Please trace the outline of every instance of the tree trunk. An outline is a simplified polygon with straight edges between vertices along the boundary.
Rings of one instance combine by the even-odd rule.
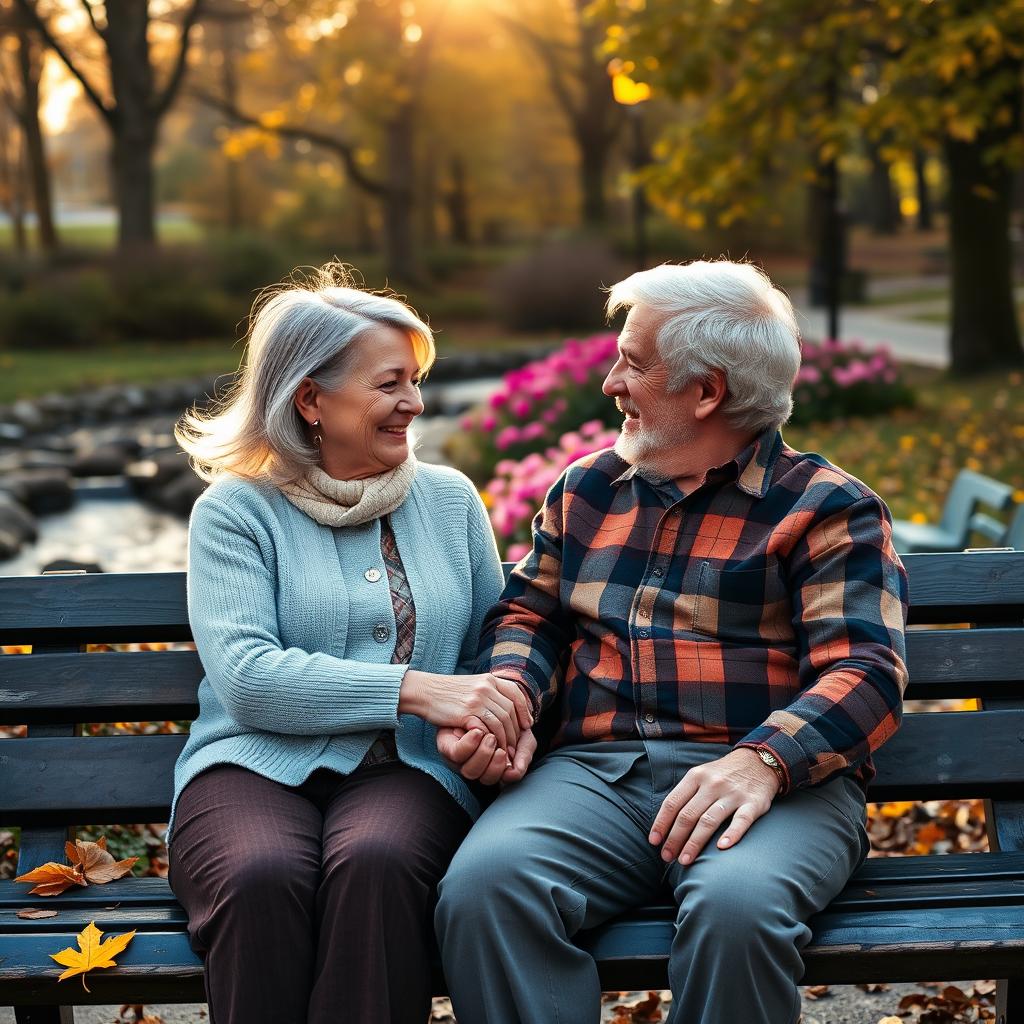
[[[415,204],[414,196],[415,174],[415,109],[411,102],[400,106],[394,117],[386,124],[387,170],[388,178],[386,191],[382,198],[384,226],[385,268],[389,277],[403,283],[413,283],[419,279],[419,269],[415,251],[414,228]]]
[[[895,233],[899,225],[900,217],[898,201],[892,183],[889,164],[881,156],[877,145],[868,143],[868,153],[871,165],[870,182],[870,227],[875,234],[890,235]]]
[[[471,243],[470,221],[465,162],[461,155],[454,155],[450,163],[451,185],[445,196],[446,205],[448,213],[450,237],[453,242],[467,245]]]
[[[436,168],[432,159],[428,159],[422,164],[417,201],[420,225],[419,236],[421,244],[427,247],[432,247],[436,245],[438,239],[437,216],[437,193],[438,189]]]
[[[123,130],[114,136],[112,148],[112,169],[115,197],[118,213],[118,248],[121,253],[130,254],[153,248],[156,243],[155,220],[156,216],[153,162],[156,138],[145,130],[133,135]]]
[[[116,100],[116,116],[110,121],[113,137],[112,156],[115,197],[119,216],[118,247],[123,255],[154,247],[156,243],[156,214],[154,172],[154,154],[160,115],[155,109],[154,71],[151,63],[147,31],[149,20],[148,4],[137,0],[106,0],[107,26],[104,39],[108,53],[112,90]]]
[[[18,33],[18,58],[22,92],[22,107],[19,118],[23,132],[34,208],[37,220],[37,238],[39,246],[47,253],[53,253],[59,245],[53,217],[50,178],[39,114],[39,81],[41,62],[32,51],[33,42],[28,32],[23,30]]]
[[[1006,133],[989,131],[968,142],[947,138],[944,146],[949,176],[949,206],[952,283],[951,369],[954,374],[982,373],[988,370],[1021,365],[1024,361],[1013,293],[1013,256],[1010,238],[1013,174],[1003,161],[985,160],[991,146],[1004,142]],[[1019,124],[1019,107],[1011,125]]]
[[[621,113],[615,102],[611,80],[604,63],[595,56],[603,37],[603,28],[585,15],[589,0],[575,0],[579,29],[579,46],[580,76],[583,89],[581,107],[574,126],[580,154],[580,178],[583,226],[587,228],[602,228],[607,220],[605,185],[609,159]]]
[[[931,231],[933,226],[933,209],[930,190],[926,178],[926,153],[920,148],[916,148],[914,155],[914,165],[916,194],[918,202],[917,221],[917,228],[921,231]]]

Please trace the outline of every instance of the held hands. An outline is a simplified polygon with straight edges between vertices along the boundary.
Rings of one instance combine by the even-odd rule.
[[[519,781],[526,773],[537,747],[537,741],[531,729],[522,733],[511,760],[506,752],[498,748],[493,734],[483,732],[479,729],[439,728],[437,736],[437,747],[442,756],[468,779],[491,785],[499,782],[508,783]]]
[[[750,748],[738,748],[718,760],[690,769],[664,800],[652,827],[648,842],[656,846],[664,841],[661,856],[666,863],[675,858],[684,866],[692,863],[711,837],[731,815],[731,822],[716,844],[719,849],[726,849],[738,842],[756,820],[767,812],[780,787],[778,777]]]
[[[516,683],[489,673],[474,675],[445,675],[409,670],[403,678],[399,695],[398,712],[414,714],[437,726],[456,728],[466,733],[479,732],[479,739],[489,734],[493,739],[494,751],[500,750],[505,761],[514,754],[522,732],[532,725],[532,709],[527,697]]]

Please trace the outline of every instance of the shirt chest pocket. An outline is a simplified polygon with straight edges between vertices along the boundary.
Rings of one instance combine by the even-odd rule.
[[[695,567],[696,577],[693,622],[693,631],[719,640],[743,643],[787,642],[793,639],[791,602],[778,560],[770,559],[762,567],[716,568],[706,560]]]

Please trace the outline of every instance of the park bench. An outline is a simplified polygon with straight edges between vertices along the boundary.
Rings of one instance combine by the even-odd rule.
[[[999,978],[1000,1024],[1024,1023],[1024,552],[908,555],[912,623],[919,627],[909,632],[910,698],[980,698],[984,710],[908,713],[901,731],[877,756],[878,775],[869,793],[874,800],[984,798],[992,852],[868,860],[830,907],[812,921],[813,938],[805,953],[805,983],[844,983],[973,978]],[[171,796],[173,763],[185,739],[179,735],[80,736],[79,723],[185,719],[194,716],[201,665],[191,650],[84,653],[84,644],[188,640],[184,574],[0,578],[0,644],[32,644],[32,654],[0,657],[0,721],[29,724],[29,737],[0,740],[0,827],[21,826],[21,871],[63,857],[63,842],[70,825],[166,821]],[[0,882],[0,1004],[14,1004],[19,1024],[69,1024],[72,1003],[202,1002],[202,966],[188,946],[184,913],[161,878],[129,878],[43,900],[12,881]],[[664,988],[673,914],[668,907],[652,905],[578,938],[597,959],[606,990]],[[104,933],[139,932],[113,968],[90,973],[88,995],[77,978],[58,984],[60,969],[48,955],[75,943],[75,934],[92,919]],[[16,909],[42,905],[60,911],[56,919],[18,920]]]
[[[969,546],[970,539],[975,535],[980,535],[994,545],[1006,546],[1007,526],[1002,520],[978,508],[984,506],[998,513],[1004,513],[1013,507],[1014,489],[1005,483],[968,469],[962,469],[954,480],[946,499],[939,524],[919,523],[897,519],[893,525],[893,543],[899,553],[952,552],[961,551]]]

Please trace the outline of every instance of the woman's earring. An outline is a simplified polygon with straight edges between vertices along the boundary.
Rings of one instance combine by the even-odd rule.
[[[313,429],[313,444],[319,449],[322,444],[322,435],[319,430],[321,421],[318,417],[311,425]]]

